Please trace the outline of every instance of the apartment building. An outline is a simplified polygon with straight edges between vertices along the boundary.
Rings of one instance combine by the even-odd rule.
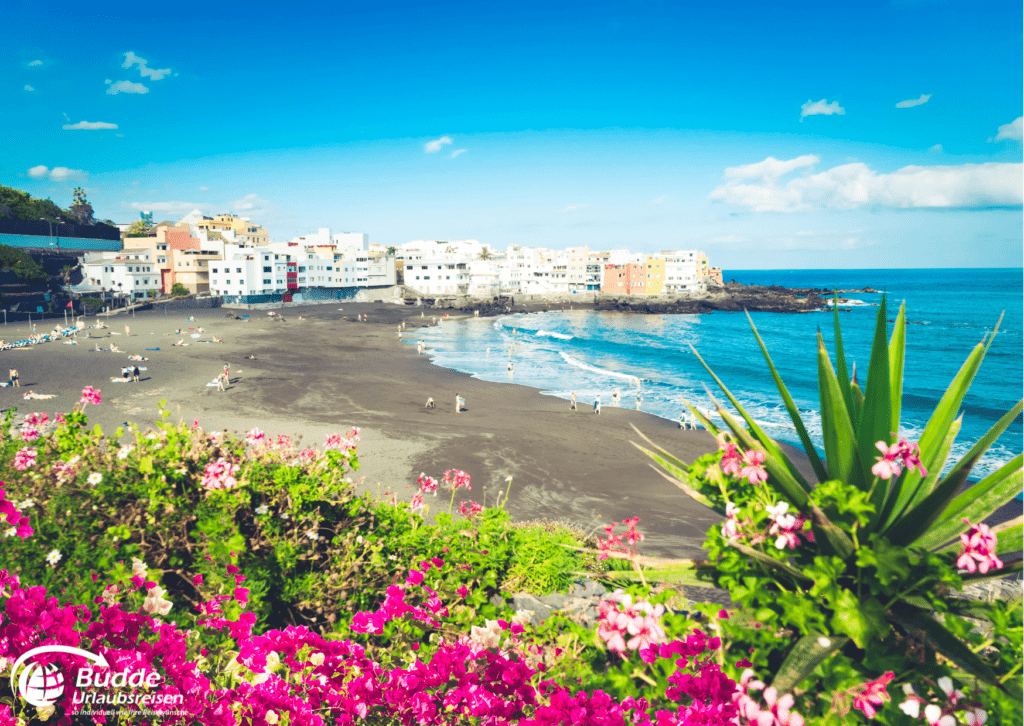
[[[468,294],[471,281],[470,262],[460,255],[446,254],[428,256],[424,254],[415,253],[405,258],[404,275],[405,285],[426,294]]]
[[[236,247],[227,251],[222,259],[209,262],[209,287],[213,295],[227,297],[244,297],[286,294],[292,287],[289,283],[289,256],[276,253],[268,249],[252,249]]]
[[[695,250],[663,250],[659,254],[650,257],[664,262],[664,282],[663,293],[679,293],[700,291],[706,288],[704,281],[707,269],[707,259],[703,252]]]
[[[89,253],[82,258],[83,284],[102,291],[128,295],[134,299],[145,298],[150,291],[158,291],[161,277],[159,270],[153,263],[150,249],[145,248],[131,248],[118,251],[109,251],[98,253]]]
[[[665,284],[666,268],[664,260],[653,256],[648,256],[643,264],[645,268],[646,282],[646,293],[649,295],[659,295],[665,292],[664,286]]]
[[[601,288],[601,293],[628,295],[647,295],[647,286],[646,265],[642,262],[627,262],[623,264],[606,263],[603,269],[604,275]]]
[[[250,246],[264,246],[270,243],[269,234],[267,230],[245,218],[237,217],[233,214],[220,214],[213,217],[203,217],[193,222],[188,222],[199,230],[219,232],[231,231],[239,244]]]

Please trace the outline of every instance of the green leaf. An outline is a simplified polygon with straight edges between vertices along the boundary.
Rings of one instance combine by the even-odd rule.
[[[928,471],[932,472],[940,456],[944,464],[945,458],[940,450],[944,447],[949,429],[956,417],[962,402],[979,368],[987,350],[987,345],[984,341],[973,350],[944,394],[925,427],[920,439],[921,459]],[[884,523],[885,527],[889,526],[894,518],[904,511],[908,502],[918,493],[917,484],[923,479],[918,471],[906,472],[902,489],[888,519]],[[1000,325],[998,321],[987,343],[994,339]]]
[[[888,445],[894,442],[893,436],[891,406],[889,360],[886,337],[886,299],[883,295],[876,320],[876,326],[864,395],[864,401],[861,418],[857,427],[857,445],[861,469],[866,475],[870,472],[877,454],[876,442],[883,441]],[[886,493],[885,487],[876,487],[871,501],[876,507],[876,511],[881,510]]]
[[[897,601],[890,610],[893,620],[909,634],[916,638],[925,640],[927,644],[967,672],[1006,692],[1006,688],[998,682],[998,677],[987,664],[962,641],[955,636],[926,612]]]
[[[725,385],[714,373],[692,345],[691,350],[716,382],[719,387],[728,398],[737,412],[741,415],[750,430],[757,438],[770,460],[773,458],[782,463],[788,471],[787,479],[796,481],[805,493],[812,489],[803,476],[777,443],[763,431],[754,419],[746,413],[738,401],[731,393]],[[721,407],[716,405],[721,414]]]
[[[859,421],[862,415],[864,403],[864,396],[858,384],[851,381],[850,387],[853,403],[852,411],[854,420],[858,420]]]
[[[937,450],[932,460],[924,461],[922,453],[922,463],[926,468],[927,476],[922,479],[917,469],[905,470],[896,480],[887,496],[880,516],[875,519],[872,523],[885,522],[881,529],[890,534],[896,531],[894,527],[902,530],[914,525],[907,522],[909,511],[918,507],[924,499],[932,493],[948,458],[949,452],[962,424],[959,419],[952,423],[947,431],[942,447]],[[940,515],[943,509],[937,509],[935,515]],[[943,499],[942,506],[946,506],[947,500]],[[950,494],[955,493],[955,487]]]
[[[800,580],[812,580],[803,573],[790,565],[786,562],[775,559],[757,550],[737,542],[727,540],[727,544],[741,552],[762,563],[782,570]]]
[[[911,569],[911,564],[908,551],[904,547],[891,545],[885,537],[878,535],[871,535],[870,547],[861,547],[857,552],[857,565],[861,567],[875,567],[875,578],[885,586],[890,587],[899,582],[909,580]]]
[[[822,462],[801,418],[797,407],[780,376],[748,312],[747,314],[748,320],[765,358],[774,381],[782,397],[784,404],[795,427],[804,449],[820,482],[828,478],[825,467]]]
[[[992,532],[997,535],[997,545],[996,554],[1007,554],[1019,552],[1024,548],[1024,516],[1019,516],[1012,520],[1001,524],[992,528]]]
[[[915,544],[930,549],[940,546],[959,536],[965,529],[961,518],[967,518],[973,523],[981,522],[988,518],[1000,507],[1010,501],[1020,493],[1024,476],[1022,469],[1024,462],[1024,455],[1018,455],[999,469],[961,493],[946,506],[939,519],[934,522],[929,530],[919,538]]]
[[[877,600],[872,598],[861,601],[850,591],[844,589],[832,604],[834,614],[831,623],[834,629],[849,636],[859,648],[864,649],[870,640],[883,637],[889,627],[886,620],[884,607]]]
[[[154,460],[152,456],[148,456],[142,458],[139,465],[139,470],[141,473],[148,474],[154,472],[154,468],[153,464]]]
[[[859,488],[867,489],[859,480],[857,466],[856,437],[853,425],[843,399],[841,388],[833,370],[823,341],[819,331],[818,338],[818,355],[819,391],[821,399],[821,414],[823,431],[827,432],[824,443],[829,478],[856,484]]]
[[[901,304],[899,312],[896,318],[888,349],[890,385],[891,432],[899,433],[901,410],[906,334],[905,312],[906,302]]]
[[[786,693],[791,691],[802,681],[821,663],[829,657],[843,648],[850,639],[842,636],[826,636],[820,633],[811,633],[801,638],[793,647],[782,664],[771,684],[780,693]],[[823,638],[829,645],[822,645],[818,641]]]
[[[838,295],[835,291],[833,308],[836,354],[836,368],[838,380],[842,383],[841,387],[844,397],[844,402],[848,411],[852,411],[854,407],[852,392],[846,384],[850,379],[846,362],[846,358],[842,339],[839,315]],[[883,297],[883,307],[884,305],[884,295]]]
[[[725,515],[725,508],[698,491],[699,482],[694,479],[689,473],[688,468],[685,464],[652,443],[647,437],[634,427],[637,433],[664,455],[660,455],[633,442],[629,442],[657,463],[663,471],[652,465],[652,468],[694,500],[722,515]]]

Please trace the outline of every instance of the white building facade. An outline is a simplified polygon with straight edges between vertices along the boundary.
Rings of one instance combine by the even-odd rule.
[[[681,293],[702,291],[707,288],[702,275],[702,265],[706,267],[706,258],[703,253],[696,250],[667,250],[651,256],[656,259],[661,259],[665,261],[665,272],[664,293]]]
[[[145,298],[151,291],[155,294],[160,290],[161,284],[160,269],[153,263],[150,250],[145,248],[136,248],[85,255],[82,262],[83,278],[83,287],[87,286],[129,296],[134,299]]]

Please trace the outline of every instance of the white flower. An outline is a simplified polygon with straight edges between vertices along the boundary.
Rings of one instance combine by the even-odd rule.
[[[20,510],[30,508],[34,506],[34,503],[32,499],[25,499],[20,503],[16,505],[16,509]]]
[[[267,505],[259,505],[255,510],[256,515],[264,515],[268,513],[269,509]]]
[[[126,459],[133,449],[133,446],[124,446],[119,450],[118,455],[118,459],[122,460]]]
[[[110,585],[104,589],[102,597],[103,601],[108,607],[113,606],[116,602],[116,596],[119,591],[118,585]]]
[[[831,640],[825,637],[819,637],[817,640],[817,644],[823,648],[827,648],[831,646]]]
[[[132,575],[145,578],[147,574],[147,566],[138,558],[132,557]]]
[[[315,530],[311,530],[306,533],[306,535],[309,539],[315,541],[321,538]]]
[[[987,720],[987,713],[980,708],[976,707],[972,709],[970,708],[963,714],[964,721],[970,726],[983,726]]]
[[[81,457],[78,455],[74,455],[68,462],[69,465],[74,466],[79,461]]]
[[[162,596],[166,591],[162,588],[158,586],[149,590],[143,604],[143,608],[146,612],[155,613],[162,616],[167,614],[172,606],[171,602],[163,599]]]
[[[511,623],[525,626],[530,622],[535,613],[533,610],[518,610],[515,615],[511,619]]]
[[[265,719],[267,723],[272,725],[278,723],[279,718],[275,712],[271,710],[268,710],[265,715]]]
[[[5,535],[6,537],[10,537],[15,535],[17,531],[15,527],[11,527],[5,531]]]
[[[310,660],[311,664],[318,667],[324,663],[325,659],[325,654],[317,652],[311,655]]]
[[[279,515],[282,520],[287,520],[290,518],[288,513],[287,512],[283,512]]]
[[[362,544],[363,540],[364,539],[360,536],[357,536],[356,542],[359,544]]]
[[[102,481],[103,475],[98,472],[90,474],[87,480],[89,484],[94,485],[98,484]]]
[[[48,720],[55,712],[55,704],[46,704],[41,706],[37,706],[37,715],[39,719],[44,722]]]
[[[51,566],[55,566],[62,558],[61,554],[58,549],[54,549],[47,555],[46,560]]]

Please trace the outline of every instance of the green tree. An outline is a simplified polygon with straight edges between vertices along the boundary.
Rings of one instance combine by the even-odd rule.
[[[43,268],[24,251],[5,245],[0,245],[0,267],[13,271],[20,281],[31,283],[37,283],[44,282],[47,278]]]
[[[74,201],[70,209],[71,214],[79,225],[92,225],[94,222],[92,206],[87,201],[84,189],[77,186],[74,190]]]
[[[177,282],[172,285],[171,292],[172,296],[186,296],[190,294],[186,286],[181,283]]]
[[[145,221],[140,219],[131,225],[126,235],[128,237],[144,237],[148,236],[149,227]]]
[[[101,299],[93,297],[84,297],[80,299],[80,303],[83,309],[87,312],[93,312],[103,306],[103,302]]]
[[[397,248],[394,246],[389,246],[386,251],[386,255],[389,256],[395,256],[397,252]]]

